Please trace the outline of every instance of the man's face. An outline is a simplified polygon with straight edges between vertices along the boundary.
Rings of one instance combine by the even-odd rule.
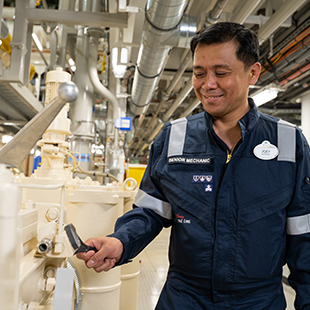
[[[258,77],[253,71],[253,65],[245,71],[245,66],[243,62],[237,59],[236,54],[236,43],[232,41],[231,42],[207,45],[198,45],[196,48],[193,61],[193,85],[197,97],[202,103],[206,111],[214,117],[219,118],[236,115],[236,117],[248,108],[247,98],[249,85],[254,84]],[[252,75],[255,75],[255,82],[254,80]]]

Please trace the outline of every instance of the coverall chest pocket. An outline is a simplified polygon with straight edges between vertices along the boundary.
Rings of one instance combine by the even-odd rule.
[[[286,237],[286,206],[290,203],[292,188],[293,187],[289,186],[276,193],[260,199],[238,209],[237,245],[235,266],[234,279],[237,281],[253,281],[261,279],[266,279],[276,275],[284,263],[285,259]]]

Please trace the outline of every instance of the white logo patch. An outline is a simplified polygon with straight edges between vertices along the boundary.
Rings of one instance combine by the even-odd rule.
[[[253,151],[254,155],[258,158],[262,160],[271,160],[278,156],[279,152],[277,147],[271,144],[269,141],[265,140],[260,144],[255,147]]]

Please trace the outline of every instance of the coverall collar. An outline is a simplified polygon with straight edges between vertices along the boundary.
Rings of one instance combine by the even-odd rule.
[[[253,129],[259,118],[259,115],[257,107],[254,103],[253,99],[252,98],[248,98],[248,102],[251,109],[240,119],[239,123],[241,130],[241,134],[243,138],[245,134]],[[205,111],[205,116],[208,129],[212,130],[213,132],[213,119],[211,115]]]

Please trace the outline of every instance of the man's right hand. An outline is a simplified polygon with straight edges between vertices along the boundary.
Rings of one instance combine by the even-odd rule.
[[[84,260],[87,267],[89,268],[93,268],[96,272],[107,271],[114,267],[115,263],[119,261],[123,252],[123,246],[122,242],[118,239],[113,237],[99,237],[95,238],[90,238],[84,243],[95,248],[99,251],[96,253],[92,250],[85,253],[77,253],[77,258]]]

